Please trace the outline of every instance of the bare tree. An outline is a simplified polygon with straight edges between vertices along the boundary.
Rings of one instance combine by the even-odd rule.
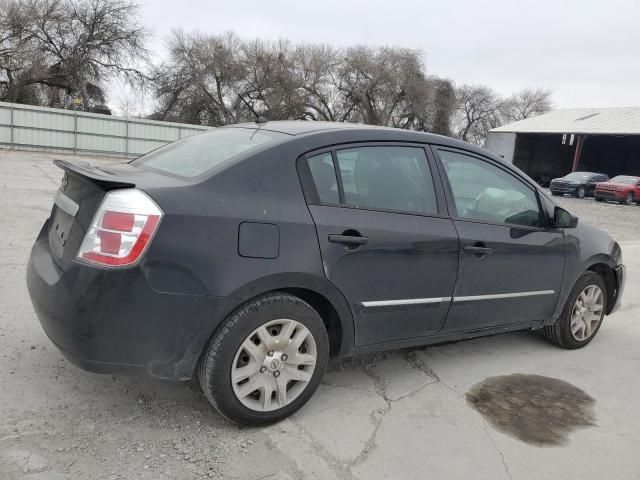
[[[256,112],[269,119],[301,119],[362,122],[373,124],[429,130],[434,120],[435,98],[442,99],[434,88],[435,83],[426,77],[424,64],[420,52],[405,49],[357,47],[341,50],[326,45],[292,44],[288,42],[240,41],[232,32],[218,37],[177,32],[172,35],[169,44],[170,60],[156,69],[156,91],[159,102],[154,118],[219,125],[252,118],[251,110],[238,98],[241,94]]]
[[[447,136],[452,136],[452,121],[456,105],[456,92],[455,87],[450,80],[434,77],[430,77],[428,81],[430,85],[430,89],[431,95],[423,113],[418,118],[412,128],[421,131],[425,131]]]
[[[81,107],[87,109],[105,103],[104,85],[115,76],[132,82],[142,82],[147,78],[141,67],[148,54],[144,44],[148,32],[139,24],[139,6],[131,0],[15,0],[3,2],[0,6],[0,98],[8,101],[45,104],[51,106],[65,106],[71,98],[77,98]]]
[[[499,116],[501,105],[501,101],[497,93],[487,86],[479,85],[463,85],[457,89],[456,96],[456,110],[454,119],[456,134],[462,140],[477,144],[482,145],[488,131],[496,126],[500,123]]]
[[[156,94],[158,101],[158,107],[152,118],[218,126],[243,120],[243,106],[237,94],[242,92],[238,91],[247,75],[245,67],[240,59],[241,43],[237,36],[232,33],[216,36],[206,36],[198,34],[188,34],[176,30],[168,40],[169,56],[168,62],[157,66],[154,73]]]
[[[421,52],[403,48],[358,46],[340,49],[325,45],[296,44],[286,41],[242,40],[232,33],[217,35],[175,32],[168,42],[169,60],[155,69],[155,91],[158,102],[153,118],[211,125],[215,126],[253,119],[253,111],[269,119],[297,119],[360,122],[457,136],[467,141],[482,145],[488,131],[506,121],[508,115],[530,115],[545,109],[543,100],[551,93],[522,91],[505,101],[489,87],[464,85],[457,89],[451,81],[434,76],[428,76]]]
[[[337,72],[340,80],[339,87],[352,104],[356,115],[355,119],[373,125],[387,125],[402,128],[410,128],[425,108],[429,98],[429,88],[420,52],[407,49],[387,47],[376,49],[360,46],[347,49]]]
[[[328,45],[308,45],[297,45],[293,53],[293,69],[304,105],[303,117],[307,119],[331,121],[346,121],[354,109],[341,88],[341,79],[337,77],[337,72],[341,59],[341,52]]]
[[[551,110],[552,104],[551,100],[552,94],[552,90],[538,88],[534,89],[526,88],[515,93],[504,101],[501,109],[501,113],[504,118],[505,122],[511,122],[521,120],[545,113]]]

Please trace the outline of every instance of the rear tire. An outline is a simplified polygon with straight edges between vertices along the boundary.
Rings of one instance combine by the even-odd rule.
[[[593,272],[587,272],[578,279],[567,300],[560,316],[555,324],[543,327],[543,334],[546,340],[562,348],[569,349],[577,349],[585,346],[593,339],[599,330],[607,307],[607,292],[605,284],[601,276]],[[588,307],[585,314],[586,320],[581,320],[580,310],[585,308],[584,298],[585,290],[587,294],[591,291],[597,292],[599,288],[601,305],[592,312]]]
[[[249,426],[268,425],[282,420],[300,409],[311,397],[322,379],[329,357],[329,343],[325,325],[316,310],[299,298],[282,292],[274,292],[253,299],[230,315],[210,341],[199,362],[198,377],[203,392],[213,407],[222,415],[232,421]]]

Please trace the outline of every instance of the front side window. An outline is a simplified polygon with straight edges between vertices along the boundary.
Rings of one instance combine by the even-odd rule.
[[[359,208],[389,210],[414,213],[433,214],[437,213],[437,205],[433,181],[424,149],[418,147],[388,146],[375,146],[343,149],[336,152],[337,161],[344,191],[344,203],[349,206]]]
[[[471,156],[446,150],[439,150],[439,155],[442,161],[452,192],[458,218],[490,223],[509,224],[533,227],[541,227],[541,219],[540,210],[534,190],[507,172],[487,162]]]

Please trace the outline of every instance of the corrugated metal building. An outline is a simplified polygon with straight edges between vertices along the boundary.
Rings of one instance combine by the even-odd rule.
[[[490,131],[486,144],[486,148],[513,163],[542,184],[546,184],[552,178],[562,176],[572,171],[589,171],[606,173],[610,176],[621,174],[640,175],[640,107],[625,107],[621,108],[596,108],[558,109],[542,115],[503,126]]]
[[[24,150],[33,150],[131,157],[136,157],[175,140],[206,130],[211,127],[195,125],[110,116],[106,115],[0,102],[0,147]]]

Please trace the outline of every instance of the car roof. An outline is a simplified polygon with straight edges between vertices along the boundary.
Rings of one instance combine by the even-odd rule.
[[[387,141],[399,141],[431,143],[456,148],[460,148],[493,158],[505,163],[503,159],[488,151],[464,141],[441,135],[397,128],[354,123],[305,120],[287,120],[283,121],[250,122],[228,125],[220,128],[241,128],[256,129],[276,132],[294,136],[312,135],[324,133],[352,131],[378,133]]]
[[[244,128],[259,129],[293,135],[297,135],[326,130],[369,129],[374,129],[399,130],[390,128],[363,124],[352,123],[303,120],[287,120],[283,121],[250,122],[238,124],[228,125],[222,128]]]

